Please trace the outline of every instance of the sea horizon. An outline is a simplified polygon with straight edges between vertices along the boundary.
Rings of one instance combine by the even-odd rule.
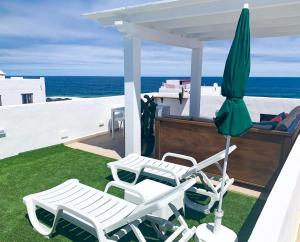
[[[62,76],[52,75],[45,75],[46,95],[48,97],[74,97],[87,98],[109,96],[120,95],[124,94],[124,76],[80,76],[66,75]],[[245,96],[277,97],[286,98],[300,98],[300,77],[249,77],[245,91]],[[141,76],[141,93],[158,92],[160,86],[168,79],[191,79],[187,76]],[[204,76],[202,79],[202,86],[210,86],[214,83],[222,84],[222,76]],[[27,78],[32,78],[39,77],[41,76],[23,76]]]

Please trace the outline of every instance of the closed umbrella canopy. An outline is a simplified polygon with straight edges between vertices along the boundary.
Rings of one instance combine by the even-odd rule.
[[[220,134],[231,136],[239,136],[245,133],[248,129],[252,127],[252,122],[248,111],[243,99],[244,95],[245,84],[249,77],[250,71],[250,38],[249,15],[249,9],[245,7],[242,11],[236,31],[234,40],[231,47],[226,63],[223,77],[222,90],[222,95],[226,97],[226,99],[221,108],[217,113],[215,120],[216,125]]]

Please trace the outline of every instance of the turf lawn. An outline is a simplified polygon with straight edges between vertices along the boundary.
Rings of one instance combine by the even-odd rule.
[[[62,221],[59,226],[57,233],[49,241],[33,230],[28,220],[25,207],[22,202],[23,196],[50,188],[57,185],[70,178],[77,178],[83,183],[96,188],[103,190],[107,182],[111,180],[110,172],[106,165],[111,159],[72,149],[59,145],[25,153],[6,159],[0,161],[0,242],[23,242],[48,241],[52,242],[61,241],[97,241],[95,238],[86,232],[66,222]],[[224,207],[225,215],[223,220],[223,224],[238,233],[239,241],[247,241],[253,227],[262,207],[262,202],[255,198],[246,196],[233,192],[229,192],[224,199]],[[213,222],[213,213],[206,216],[191,210],[187,209],[186,216],[186,220],[190,226],[205,222]],[[158,241],[153,234],[155,233],[146,225],[142,226],[141,230],[147,235],[146,239],[150,241]],[[39,216],[46,223],[52,220],[52,215],[41,211]],[[122,241],[137,241],[131,233]],[[113,191],[116,195],[121,195],[121,191]]]

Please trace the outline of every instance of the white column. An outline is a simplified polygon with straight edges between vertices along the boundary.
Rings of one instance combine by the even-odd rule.
[[[141,40],[135,37],[127,36],[124,39],[124,76],[125,82],[124,86],[125,94],[125,155],[132,153],[141,154],[141,135],[140,112],[140,107],[141,97],[140,93],[141,85],[140,69],[141,65]]]
[[[190,116],[194,116],[199,117],[200,115],[200,109],[201,89],[202,69],[203,46],[204,45],[202,45],[198,48],[193,48],[192,50],[191,71],[191,80],[190,101]]]

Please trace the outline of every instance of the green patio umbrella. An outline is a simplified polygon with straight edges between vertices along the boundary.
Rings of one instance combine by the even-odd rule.
[[[224,161],[223,173],[220,199],[218,208],[216,212],[216,218],[219,214],[220,219],[215,219],[215,232],[221,224],[221,220],[223,215],[222,206],[224,187],[224,181],[226,174],[228,158],[228,152],[230,145],[230,140],[232,136],[240,136],[245,133],[252,127],[252,122],[248,111],[243,99],[244,95],[245,84],[249,77],[250,69],[250,41],[249,10],[247,4],[243,9],[241,14],[239,20],[235,35],[226,63],[223,77],[222,90],[222,94],[226,99],[221,108],[216,114],[215,123],[218,129],[218,132],[226,136],[226,153]]]

